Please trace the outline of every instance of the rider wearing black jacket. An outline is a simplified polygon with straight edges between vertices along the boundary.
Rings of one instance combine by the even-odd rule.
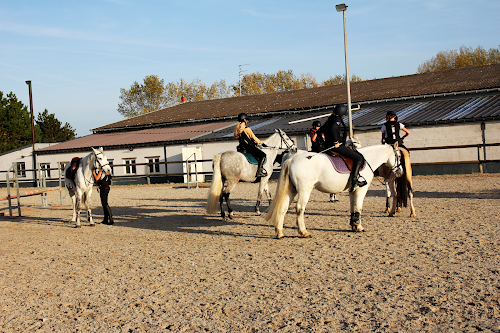
[[[364,162],[364,157],[358,152],[345,146],[347,135],[347,128],[342,120],[347,114],[347,107],[343,104],[338,104],[325,124],[317,131],[318,135],[323,134],[325,138],[325,147],[332,147],[330,150],[354,161],[349,180],[350,192],[354,191],[358,187],[362,187],[368,184],[365,180],[359,180],[359,171]]]

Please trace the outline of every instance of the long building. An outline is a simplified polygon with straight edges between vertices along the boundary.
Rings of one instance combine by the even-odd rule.
[[[185,161],[197,159],[196,169],[201,175],[199,180],[203,180],[203,173],[210,174],[212,156],[227,150],[234,150],[237,144],[233,136],[237,115],[243,111],[250,116],[250,126],[258,137],[263,139],[271,135],[277,127],[282,129],[293,138],[300,149],[308,149],[311,145],[307,134],[313,121],[295,122],[299,120],[329,115],[337,103],[346,103],[346,85],[324,87],[267,94],[179,104],[175,106],[99,127],[92,130],[94,134],[35,150],[37,162],[52,168],[69,161],[73,156],[82,156],[91,151],[90,147],[104,147],[107,156],[114,166],[115,183],[142,183],[147,182],[186,181],[186,168],[194,169],[194,164],[186,165]],[[500,172],[500,65],[490,65],[357,82],[351,83],[351,99],[354,110],[352,116],[355,137],[364,145],[379,144],[381,139],[380,129],[388,110],[396,111],[400,120],[412,133],[404,142],[410,150],[414,174],[442,174],[484,172]],[[32,158],[24,156],[25,160],[17,158],[28,167]]]

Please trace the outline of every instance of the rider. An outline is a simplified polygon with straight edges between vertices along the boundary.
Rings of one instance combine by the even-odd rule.
[[[266,155],[262,150],[257,147],[257,145],[261,145],[263,148],[268,146],[260,140],[255,136],[253,132],[247,125],[248,121],[246,113],[240,113],[238,116],[238,124],[236,128],[234,136],[239,139],[239,143],[245,150],[256,158],[258,162],[258,169],[255,177],[263,177],[267,176],[267,172],[263,166]]]
[[[311,138],[312,146],[311,148],[312,152],[319,152],[322,150],[321,147],[322,138],[320,134],[319,136],[317,132],[321,126],[321,122],[317,120],[313,122],[312,127],[309,134],[310,138]]]
[[[385,122],[381,129],[382,135],[382,144],[386,143],[393,145],[398,142],[400,147],[406,148],[403,144],[403,139],[411,133],[403,124],[398,122],[397,114],[393,111],[388,111],[386,115],[386,124]],[[400,137],[400,129],[406,134],[402,137]]]
[[[331,147],[331,151],[332,151],[350,159],[353,161],[353,165],[348,183],[350,187],[349,191],[352,192],[358,187],[362,187],[368,184],[365,179],[359,179],[359,171],[365,160],[363,156],[358,152],[345,146],[345,144],[347,137],[347,128],[342,119],[347,115],[348,109],[344,104],[337,104],[335,107],[331,115],[326,122],[317,132],[324,135],[325,139],[325,147]]]

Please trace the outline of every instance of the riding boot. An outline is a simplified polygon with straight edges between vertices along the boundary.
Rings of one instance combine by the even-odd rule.
[[[267,176],[267,172],[264,168],[263,166],[265,158],[261,158],[258,162],[258,169],[256,175],[256,177],[263,177]]]
[[[356,162],[354,161],[349,180],[350,186],[350,192],[353,192],[356,188],[365,186],[367,184],[366,180],[362,179],[361,181],[359,178],[359,171],[363,163],[361,162]]]
[[[110,225],[114,224],[113,218],[112,214],[111,209],[109,206],[109,204],[106,208],[107,210],[107,214],[109,218],[109,220],[107,224]]]
[[[109,219],[108,212],[106,208],[106,207],[103,206],[103,211],[104,217],[102,222],[100,223],[104,224],[108,224]]]

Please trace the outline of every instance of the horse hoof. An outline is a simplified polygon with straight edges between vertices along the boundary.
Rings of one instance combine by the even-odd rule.
[[[411,213],[410,216],[411,217],[416,217],[416,214],[415,213]]]
[[[81,225],[77,225],[73,228],[81,228]]]
[[[95,227],[95,223],[93,223],[88,226],[92,227]]]
[[[392,217],[396,216],[395,215],[394,213],[391,213],[387,216]]]
[[[299,237],[302,238],[312,238],[312,235],[311,234],[307,232],[308,233],[299,234]]]
[[[261,216],[261,212],[256,212],[256,216]]]
[[[364,230],[364,228],[363,227],[358,225],[359,226],[352,226],[352,231],[355,232],[363,232]]]

